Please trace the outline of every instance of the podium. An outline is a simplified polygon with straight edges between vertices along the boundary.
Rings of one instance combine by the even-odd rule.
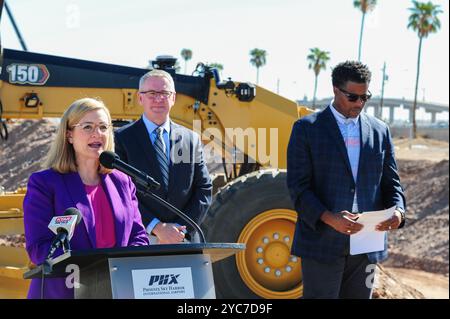
[[[179,244],[158,245],[70,251],[50,260],[51,271],[44,278],[66,278],[74,269],[79,270],[79,275],[73,278],[79,278],[79,285],[74,288],[75,299],[187,299],[191,298],[200,299],[215,299],[215,293],[212,267],[212,263],[231,256],[245,249],[245,244],[231,243],[183,243]],[[25,279],[42,278],[43,264],[23,274]]]

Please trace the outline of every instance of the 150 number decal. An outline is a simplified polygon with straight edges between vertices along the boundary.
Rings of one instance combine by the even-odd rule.
[[[12,83],[23,84],[40,85],[44,85],[47,81],[50,75],[48,70],[46,66],[42,64],[18,64],[14,63],[7,66],[7,70],[9,74],[9,82]]]

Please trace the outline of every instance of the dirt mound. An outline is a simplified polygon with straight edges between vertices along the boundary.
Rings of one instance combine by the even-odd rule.
[[[449,277],[445,275],[423,271],[422,270],[401,268],[393,267],[384,267],[390,274],[403,283],[419,291],[424,295],[426,299],[449,299]]]
[[[424,299],[425,297],[423,294],[414,288],[405,284],[397,278],[390,272],[380,265],[379,265],[377,269],[377,275],[374,286],[373,295],[373,299]]]
[[[56,133],[56,125],[47,120],[26,120],[8,123],[9,137],[6,141],[0,140],[0,186],[6,191],[14,191],[19,187],[26,186],[30,174],[41,169],[41,165],[50,148],[50,144]]]
[[[390,233],[389,242],[391,255],[385,264],[391,266],[419,269],[439,273],[448,274],[449,266],[449,160],[444,160],[437,163],[425,161],[399,161],[399,170],[407,201],[407,222],[405,228]]]
[[[0,236],[0,246],[17,247],[25,248],[25,236],[22,234],[18,235],[16,235]]]
[[[449,160],[443,160],[437,163],[426,161],[398,161],[399,168],[402,185],[404,186],[407,198],[408,220],[411,226],[415,222],[442,210],[448,208],[449,198],[448,200],[449,188]]]

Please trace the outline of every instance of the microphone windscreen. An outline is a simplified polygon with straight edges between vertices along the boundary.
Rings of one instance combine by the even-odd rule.
[[[63,215],[76,215],[77,217],[76,225],[77,223],[77,225],[81,222],[82,218],[81,212],[76,208],[72,207],[69,208],[65,210]]]
[[[99,160],[102,166],[106,167],[104,168],[113,169],[114,167],[114,161],[115,163],[116,159],[120,159],[118,155],[111,151],[105,151],[100,154]]]

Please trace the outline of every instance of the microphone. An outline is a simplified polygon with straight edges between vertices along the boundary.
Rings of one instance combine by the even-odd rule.
[[[63,216],[57,216],[53,217],[48,226],[56,236],[53,241],[50,248],[47,258],[48,259],[52,256],[57,249],[63,245],[64,252],[70,251],[70,246],[69,242],[73,235],[76,224],[77,225],[81,222],[82,216],[79,210],[72,207],[65,210]]]
[[[119,156],[113,152],[109,151],[105,151],[101,153],[99,158],[101,165],[109,169],[117,169],[122,172],[130,176],[139,184],[147,188],[158,190],[160,187],[160,183],[159,183],[145,173],[140,171],[128,164],[121,160]]]
[[[160,204],[165,207],[188,223],[191,227],[197,231],[200,237],[201,242],[206,243],[205,237],[200,227],[197,223],[184,213],[180,210],[168,202],[156,195],[151,192],[149,188],[156,189],[156,190],[160,188],[160,184],[151,177],[122,161],[118,155],[113,152],[109,151],[105,151],[100,154],[99,160],[101,164],[105,167],[111,169],[115,168],[132,177],[136,180],[134,181],[145,187],[146,191],[141,190],[137,187],[136,191],[145,196],[149,196]]]

